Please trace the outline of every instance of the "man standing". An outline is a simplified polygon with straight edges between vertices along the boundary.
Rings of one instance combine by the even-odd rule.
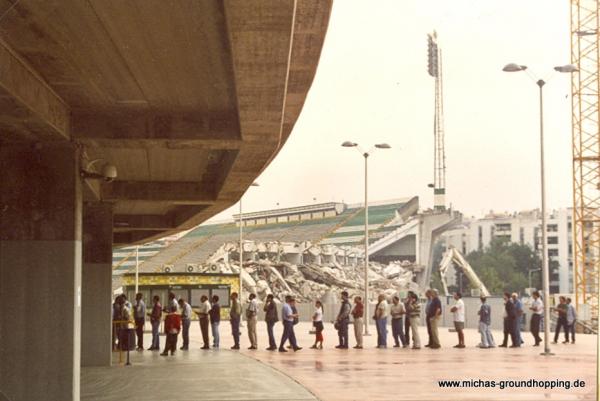
[[[486,303],[486,299],[485,295],[480,297],[481,303],[480,310],[478,311],[479,319],[479,330],[481,334],[481,342],[479,345],[480,348],[495,348],[495,343],[490,329],[491,321],[491,307]]]
[[[575,327],[577,316],[576,310],[572,304],[571,298],[566,298],[567,308],[567,320],[568,328],[571,334],[571,343],[574,344],[575,342]]]
[[[457,332],[459,343],[453,347],[455,348],[465,348],[464,340],[464,336],[465,312],[464,302],[462,299],[462,295],[460,292],[456,292],[453,297],[455,301],[455,303],[451,309],[451,311],[453,314],[454,326]]]
[[[568,307],[566,303],[566,298],[563,296],[559,296],[559,304],[555,309],[555,311],[558,315],[558,319],[556,325],[556,329],[553,344],[557,343],[561,328],[562,327],[565,333],[565,341],[562,343],[569,343],[569,329],[567,319],[567,315]]]
[[[515,330],[515,336],[518,344],[520,345],[524,343],[521,334],[521,325],[522,317],[524,312],[523,305],[517,293],[515,291],[512,295],[512,299],[515,306],[515,310],[516,318],[514,330]]]
[[[338,314],[336,320],[336,326],[338,331],[339,343],[335,348],[342,349],[348,349],[348,332],[349,318],[351,310],[351,306],[348,300],[348,292],[344,290],[341,294],[342,303]]]
[[[213,348],[218,349],[220,340],[219,328],[220,320],[220,312],[219,297],[216,295],[212,295],[212,304],[211,309],[209,313],[213,340]]]
[[[363,318],[364,314],[364,307],[360,296],[355,296],[354,301],[355,305],[351,313],[353,317],[354,321],[354,331],[356,342],[355,349],[363,349],[363,328],[364,322]]]
[[[176,298],[176,296],[173,292],[169,292],[167,304],[164,307],[164,311],[169,314],[173,307],[177,310],[179,304]]]
[[[407,309],[407,313],[409,317],[413,340],[413,349],[421,349],[420,338],[418,331],[418,327],[420,319],[421,307],[418,297],[414,292],[409,292],[409,301]]]
[[[137,351],[144,351],[143,344],[143,338],[145,322],[146,308],[145,304],[143,300],[143,296],[141,293],[137,293],[136,296],[134,308],[134,316],[135,324],[137,339]]]
[[[426,318],[425,318],[428,336],[428,343],[424,346],[426,347],[430,347],[432,343],[432,339],[431,326],[430,322],[429,317],[431,314],[431,304],[433,295],[433,291],[431,289],[427,289],[425,293],[426,300],[425,313]]]
[[[292,296],[285,296],[285,301],[286,301],[282,307],[282,320],[284,328],[279,348],[279,352],[288,352],[284,347],[285,343],[289,340],[291,344],[294,351],[302,350],[302,348],[298,346],[295,335],[293,325],[294,327],[294,320],[298,318],[298,314],[293,312],[292,308],[292,304],[294,300]]]
[[[192,308],[186,300],[180,297],[179,302],[181,310],[182,334],[183,344],[180,350],[189,350],[189,330],[191,323]]]
[[[511,298],[511,294],[507,292],[504,293],[505,311],[504,342],[499,347],[508,347],[508,336],[509,334],[512,342],[511,348],[521,347],[517,340],[515,331],[516,315],[515,306]]]
[[[210,349],[209,344],[209,335],[208,331],[209,323],[209,313],[211,309],[211,305],[206,295],[202,295],[200,299],[200,304],[199,308],[195,312],[199,318],[199,323],[201,331],[204,344],[201,349],[207,350]]]
[[[403,316],[406,312],[404,306],[404,304],[400,302],[400,298],[397,296],[393,296],[393,302],[390,308],[390,312],[392,320],[392,332],[394,343],[395,341],[394,347],[400,347],[400,341],[403,347],[407,347],[407,346],[404,334]]]
[[[153,296],[153,307],[152,311],[150,315],[150,319],[152,328],[152,346],[147,350],[160,350],[159,339],[159,331],[162,313],[162,306],[160,303],[160,299],[158,295]]]
[[[232,331],[232,335],[234,340],[234,344],[231,349],[239,350],[240,348],[239,339],[240,341],[240,333],[239,329],[242,310],[241,306],[238,300],[238,294],[234,291],[230,296],[231,301],[230,314],[230,320]]]
[[[273,294],[268,294],[266,300],[263,310],[265,313],[265,320],[267,325],[267,329],[269,340],[269,346],[266,350],[273,351],[277,349],[277,347],[273,330],[275,324],[278,320],[277,308],[275,303]]]
[[[247,325],[249,341],[250,341],[251,345],[248,349],[251,350],[257,350],[257,335],[256,331],[257,321],[258,306],[256,298],[256,295],[252,293],[249,296],[249,304],[246,310]]]
[[[378,337],[377,348],[387,348],[387,328],[388,304],[384,295],[380,294],[378,298],[378,305],[375,313],[377,329],[378,329]]]
[[[404,335],[406,343],[407,348],[410,344],[410,318],[408,308],[409,310],[409,305],[411,301],[410,296],[410,291],[404,301],[404,305],[406,313],[405,315],[404,330]]]
[[[428,319],[430,326],[431,335],[431,339],[430,348],[437,349],[441,347],[439,336],[438,327],[441,316],[442,311],[442,307],[441,302],[439,298],[437,290],[434,289],[430,291],[431,296],[430,313]]]
[[[533,301],[529,309],[532,311],[530,323],[530,329],[532,334],[534,338],[534,346],[538,346],[542,340],[539,335],[540,329],[540,325],[544,307],[542,302],[540,299],[540,295],[539,291],[534,291],[532,295]]]

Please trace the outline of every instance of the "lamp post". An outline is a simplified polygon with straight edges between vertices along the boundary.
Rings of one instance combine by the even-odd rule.
[[[242,205],[243,193],[239,203],[239,299],[242,303],[242,298],[243,284],[242,280],[243,258],[243,228],[242,209]],[[253,182],[249,187],[256,187],[260,184]]]
[[[544,351],[541,355],[549,356],[553,355],[550,350],[549,344],[550,316],[550,306],[549,302],[550,298],[549,285],[549,270],[547,248],[546,200],[545,179],[544,142],[543,107],[543,88],[546,83],[543,79],[536,80],[531,74],[527,75],[534,80],[539,89],[539,115],[540,137],[540,169],[541,191],[542,237],[542,274],[544,301],[544,316],[546,321],[544,325]],[[522,71],[527,72],[527,66],[517,64],[513,63],[509,63],[503,67],[503,72],[518,72]],[[577,71],[577,67],[568,63],[568,65],[554,67],[554,70],[561,73],[572,73]]]
[[[368,219],[368,158],[374,149],[391,149],[390,145],[386,143],[375,144],[369,151],[363,151],[358,144],[350,141],[344,141],[341,146],[346,147],[355,147],[361,154],[364,158],[364,189],[365,223],[364,248],[365,246],[364,257],[365,268],[364,279],[364,288],[365,286],[364,295],[364,314],[365,318],[364,321],[364,334],[369,336],[369,309],[368,286],[369,252],[368,254],[369,246]]]

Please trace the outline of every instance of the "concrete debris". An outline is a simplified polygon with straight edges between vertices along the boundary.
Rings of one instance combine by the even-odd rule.
[[[323,247],[305,243],[300,244],[271,242],[261,243],[247,240],[244,244],[244,259],[242,275],[244,294],[254,293],[263,301],[269,293],[282,301],[286,295],[292,295],[302,302],[339,296],[340,292],[346,290],[352,295],[364,295],[364,267],[361,249],[347,247],[343,248],[329,245]],[[413,281],[415,265],[408,261],[396,261],[385,265],[375,262],[369,263],[369,290],[371,301],[384,292],[388,297],[410,290],[418,292],[418,285]],[[239,245],[235,243],[226,243],[207,259],[207,264],[211,270],[217,268],[222,272],[239,273]]]

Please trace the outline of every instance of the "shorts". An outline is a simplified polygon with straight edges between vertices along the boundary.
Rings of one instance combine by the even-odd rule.
[[[464,330],[464,322],[459,322],[455,321],[454,324],[455,329],[458,331],[460,330],[460,331]]]

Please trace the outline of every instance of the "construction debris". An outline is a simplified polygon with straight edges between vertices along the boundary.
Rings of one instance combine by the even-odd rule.
[[[245,294],[254,293],[261,299],[265,299],[268,294],[272,294],[281,301],[287,295],[293,295],[302,303],[324,298],[327,294],[336,296],[345,289],[351,295],[364,295],[364,265],[362,261],[362,250],[355,248],[349,249],[326,245],[327,249],[308,243],[297,244],[291,243],[256,243],[248,241],[244,243],[244,267],[241,276]],[[414,271],[420,268],[407,260],[384,265],[374,262],[369,263],[369,281],[370,299],[374,299],[381,293],[391,296],[409,290],[418,291],[418,285],[413,281]],[[207,260],[207,265],[201,268],[215,271],[239,273],[239,245],[232,243],[226,243]],[[288,262],[292,259],[298,263]]]

